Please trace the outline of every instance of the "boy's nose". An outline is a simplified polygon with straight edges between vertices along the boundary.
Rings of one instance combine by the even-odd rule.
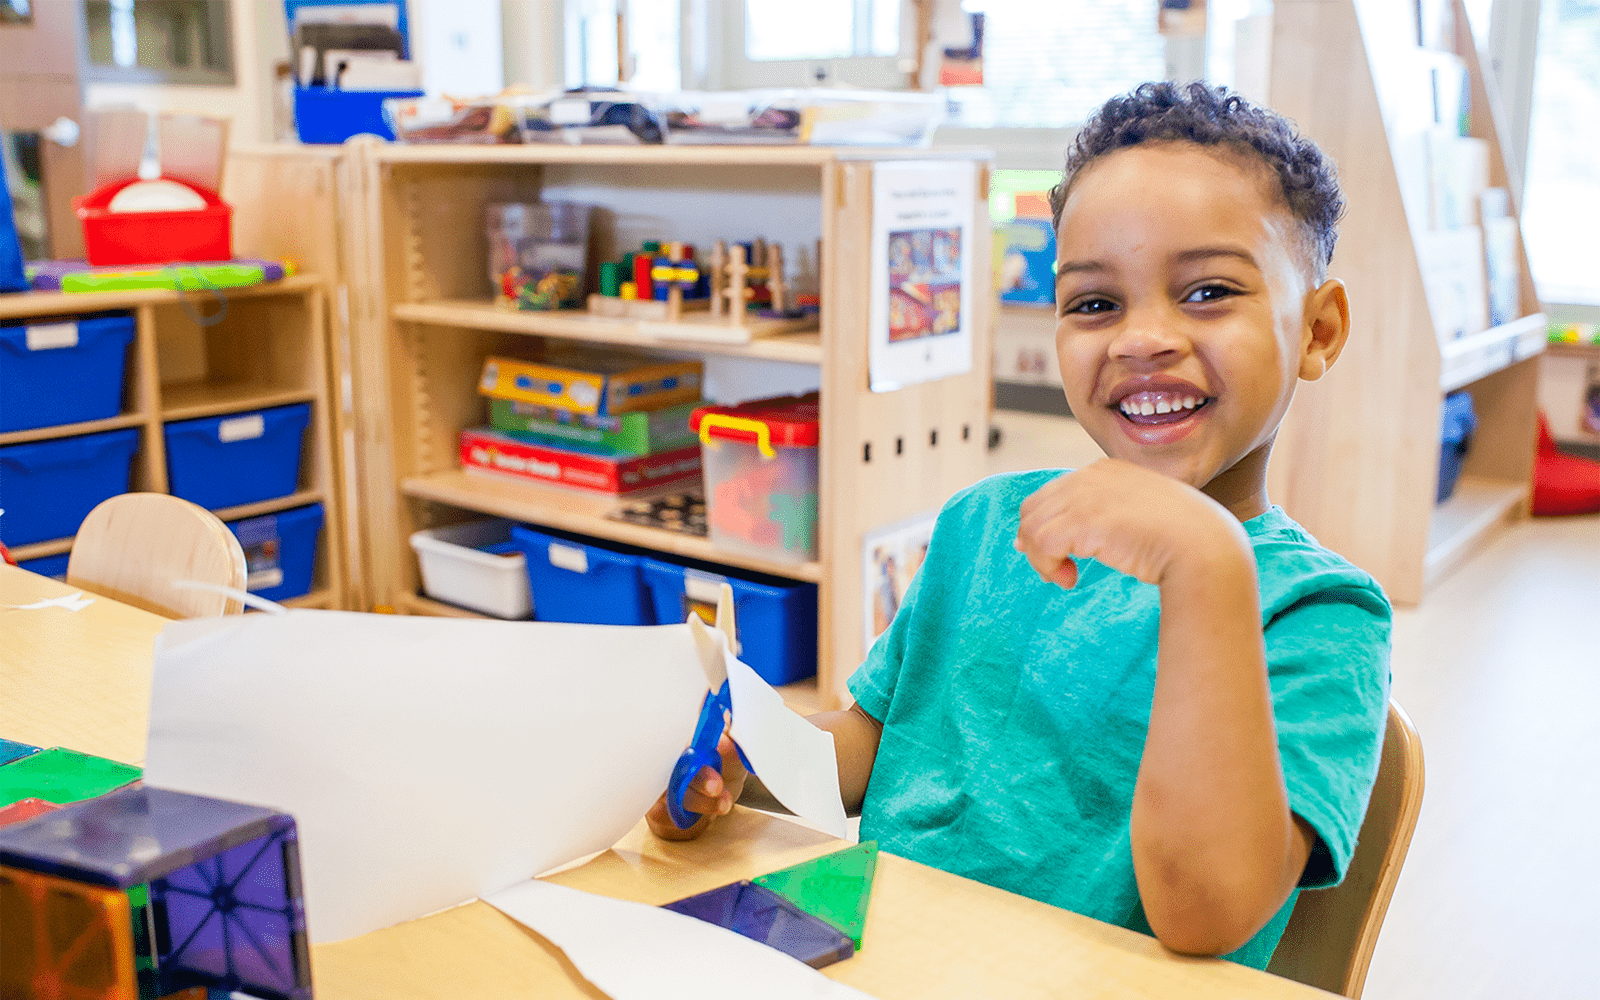
[[[1148,315],[1131,315],[1121,324],[1108,348],[1109,355],[1119,360],[1142,362],[1167,363],[1187,353],[1191,345],[1178,324],[1165,320],[1162,316]]]

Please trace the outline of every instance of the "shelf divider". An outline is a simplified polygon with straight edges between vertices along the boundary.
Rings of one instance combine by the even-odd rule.
[[[52,425],[46,427],[0,433],[0,446],[84,435],[103,431],[140,426],[146,422],[145,413],[123,413],[115,417],[64,425]]]

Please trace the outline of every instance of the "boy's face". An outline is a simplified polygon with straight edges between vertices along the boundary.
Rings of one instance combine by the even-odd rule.
[[[1328,351],[1327,298],[1334,287],[1342,309],[1344,293],[1335,281],[1313,291],[1295,219],[1274,193],[1275,181],[1267,167],[1231,153],[1178,142],[1121,149],[1092,163],[1077,176],[1065,202],[1058,231],[1057,354],[1068,400],[1075,416],[1108,455],[1166,474],[1203,490],[1243,519],[1265,510],[1265,467],[1277,426],[1290,404],[1297,377],[1318,377],[1343,343],[1343,329]]]

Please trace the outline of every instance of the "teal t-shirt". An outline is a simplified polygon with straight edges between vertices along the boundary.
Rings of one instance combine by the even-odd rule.
[[[861,707],[884,725],[862,810],[860,836],[893,853],[1102,920],[1150,933],[1136,886],[1129,830],[1133,792],[1147,732],[1157,664],[1159,589],[1090,560],[1079,560],[1079,583],[1070,590],[1042,581],[1013,546],[1021,501],[1060,473],[1059,469],[992,477],[955,496],[941,512],[925,559],[893,621],[848,685]],[[1244,523],[1256,555],[1266,653],[1281,763],[1291,808],[1319,835],[1301,887],[1336,885],[1349,862],[1379,764],[1389,690],[1390,605],[1372,578],[1320,545],[1277,507]],[[1264,929],[1228,959],[1264,969],[1288,920],[1298,889]]]

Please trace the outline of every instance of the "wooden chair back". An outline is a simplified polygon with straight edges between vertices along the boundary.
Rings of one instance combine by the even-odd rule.
[[[1381,927],[1413,835],[1424,791],[1424,764],[1422,748],[1416,729],[1400,706],[1391,699],[1379,772],[1345,879],[1337,887],[1302,892],[1267,971],[1356,1000],[1360,997]]]
[[[167,494],[133,493],[109,498],[91,511],[75,536],[67,571],[67,583],[174,619],[241,613],[239,601],[215,592],[174,587],[176,581],[192,580],[246,590],[246,560],[239,541],[216,515],[192,503]]]

